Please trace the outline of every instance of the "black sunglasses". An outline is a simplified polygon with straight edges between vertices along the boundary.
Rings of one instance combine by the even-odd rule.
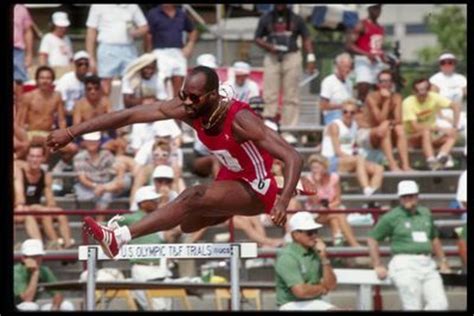
[[[173,182],[173,179],[167,178],[161,178],[157,177],[159,178],[154,178],[154,182],[155,181],[159,183],[163,183],[170,184]]]
[[[302,233],[308,236],[318,235],[317,234],[317,230],[299,230],[298,232]]]
[[[89,62],[80,62],[76,63],[76,66],[79,67],[85,66],[87,67],[89,66]]]
[[[444,61],[440,61],[440,65],[446,65],[444,64],[453,65],[455,64],[455,61],[451,60],[442,60]]]
[[[200,96],[191,93],[187,93],[183,90],[180,90],[178,94],[178,97],[183,101],[187,100],[188,98],[194,103],[199,103],[203,97],[207,96],[209,94],[215,90],[208,91],[207,93],[206,93]]]
[[[343,110],[343,114],[348,114],[355,115],[356,113],[356,111],[353,111]]]

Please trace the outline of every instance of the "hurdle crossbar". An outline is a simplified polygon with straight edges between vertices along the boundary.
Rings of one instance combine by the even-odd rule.
[[[254,258],[258,256],[256,243],[197,243],[195,244],[135,244],[125,245],[121,248],[119,254],[112,260],[149,259],[165,258],[186,259],[205,259],[226,258],[230,258],[231,296],[231,310],[240,310],[241,305],[239,277],[240,261],[241,258]],[[95,296],[96,260],[110,260],[98,245],[79,246],[78,256],[80,261],[87,261],[88,273],[86,292],[86,310],[91,311],[95,310]]]

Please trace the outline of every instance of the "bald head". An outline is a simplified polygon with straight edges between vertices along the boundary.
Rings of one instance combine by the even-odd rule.
[[[213,90],[218,89],[219,85],[219,79],[217,74],[214,69],[204,66],[198,66],[193,69],[188,77],[187,81],[192,82],[196,84],[202,84],[205,92]]]

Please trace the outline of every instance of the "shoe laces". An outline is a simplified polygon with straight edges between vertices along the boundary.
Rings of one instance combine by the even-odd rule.
[[[120,215],[116,215],[110,219],[107,223],[107,227],[113,230],[120,228],[119,224],[116,222],[119,221],[125,218],[124,217]]]

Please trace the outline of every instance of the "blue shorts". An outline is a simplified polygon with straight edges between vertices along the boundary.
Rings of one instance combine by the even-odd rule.
[[[335,120],[338,119],[342,118],[342,111],[340,110],[330,110],[323,113],[323,125],[326,126]]]
[[[28,74],[25,65],[25,53],[24,49],[14,48],[14,80],[22,83],[27,81],[28,79]]]
[[[332,156],[334,157],[329,158],[329,162],[328,171],[330,173],[337,173],[338,166],[339,162],[339,158],[336,156]]]
[[[138,57],[138,53],[135,44],[129,44],[131,45],[123,44],[114,44],[100,43],[97,50],[97,64],[98,76],[102,78],[106,78],[121,77],[125,69],[130,62],[134,60]]]

